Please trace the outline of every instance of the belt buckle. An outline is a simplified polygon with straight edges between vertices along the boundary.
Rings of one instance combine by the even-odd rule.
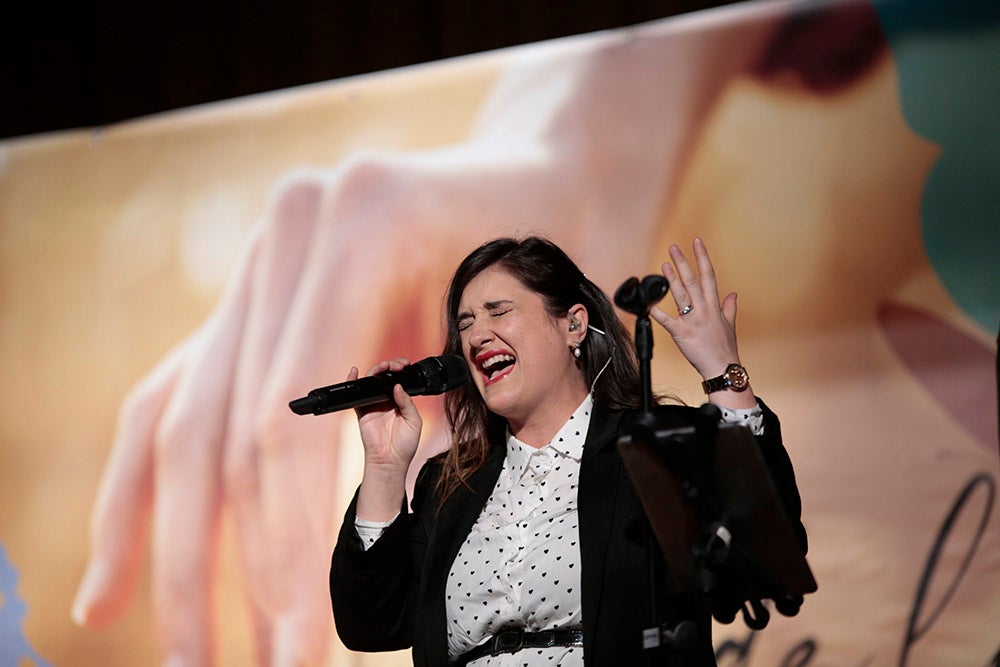
[[[490,652],[493,657],[505,652],[513,653],[518,651],[522,648],[523,644],[524,633],[518,630],[510,630],[499,633],[495,637],[493,650]]]

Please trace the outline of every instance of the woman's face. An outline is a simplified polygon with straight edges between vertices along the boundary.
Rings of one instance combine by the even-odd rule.
[[[457,320],[463,351],[475,383],[490,410],[506,418],[513,432],[524,425],[548,418],[565,420],[586,396],[586,384],[572,354],[569,316],[553,317],[538,294],[525,287],[519,280],[502,268],[494,266],[483,271],[468,284],[460,301]]]

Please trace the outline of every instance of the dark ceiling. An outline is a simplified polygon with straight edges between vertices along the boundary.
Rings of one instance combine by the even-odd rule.
[[[330,0],[271,2],[260,0],[175,1],[149,3],[93,0],[74,3],[18,3],[20,17],[7,23],[0,50],[4,65],[3,104],[0,138],[71,128],[102,125],[159,111],[564,36],[629,25],[694,10],[732,3],[718,0]]]

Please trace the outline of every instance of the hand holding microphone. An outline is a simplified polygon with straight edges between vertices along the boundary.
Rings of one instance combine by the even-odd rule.
[[[455,355],[428,358],[413,364],[402,358],[381,362],[369,369],[367,377],[357,378],[357,369],[352,369],[346,382],[314,389],[305,396],[290,402],[289,407],[297,414],[321,414],[351,408],[357,408],[359,426],[365,451],[364,473],[358,493],[356,511],[359,518],[384,522],[397,514],[404,498],[406,474],[418,447],[423,422],[410,396],[440,394],[458,387],[471,379],[465,360]]]

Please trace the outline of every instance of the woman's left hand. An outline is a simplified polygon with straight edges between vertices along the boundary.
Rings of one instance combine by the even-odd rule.
[[[704,242],[697,237],[692,245],[697,267],[697,274],[691,266],[678,246],[673,244],[669,249],[670,260],[662,264],[662,273],[667,280],[678,312],[678,316],[671,316],[654,305],[650,312],[651,317],[668,331],[681,352],[704,379],[719,376],[730,363],[740,363],[735,330],[737,294],[732,292],[720,301],[715,273]]]

